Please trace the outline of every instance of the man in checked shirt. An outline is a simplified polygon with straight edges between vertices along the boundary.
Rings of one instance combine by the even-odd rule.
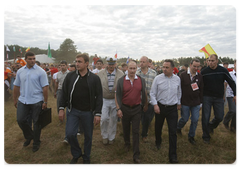
[[[169,159],[170,163],[178,163],[176,149],[177,151],[177,135],[176,135],[178,116],[178,110],[180,110],[181,106],[180,100],[181,98],[181,82],[179,77],[173,74],[174,64],[172,60],[165,60],[163,64],[163,73],[155,77],[155,78],[152,85],[151,92],[150,90],[151,103],[154,107],[155,117],[155,128],[156,146],[158,150],[160,149],[162,140],[161,136],[162,132],[162,129],[165,118],[166,118],[168,124],[169,138]]]

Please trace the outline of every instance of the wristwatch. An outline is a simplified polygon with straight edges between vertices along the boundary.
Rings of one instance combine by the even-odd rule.
[[[121,109],[119,108],[117,109],[115,110],[117,111]]]

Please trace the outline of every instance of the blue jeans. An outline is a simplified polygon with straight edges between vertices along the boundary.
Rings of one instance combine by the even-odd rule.
[[[228,126],[230,121],[231,121],[231,127],[236,128],[236,105],[234,101],[233,102],[233,97],[227,97],[228,104],[229,110],[227,113],[224,118],[223,123]]]
[[[23,104],[22,102],[18,101],[17,106],[17,121],[20,128],[22,129],[25,139],[33,139],[33,145],[40,145],[40,142],[41,128],[38,123],[38,121],[39,115],[42,110],[42,107],[43,101],[33,104]],[[30,114],[31,114],[33,122],[33,130],[28,121]]]
[[[149,104],[148,105],[148,110],[146,112],[142,111],[142,116],[141,120],[142,126],[142,137],[147,137],[148,135],[148,129],[153,118],[155,114],[154,112],[154,108],[153,105]]]
[[[181,108],[181,117],[178,122],[177,129],[182,129],[184,127],[188,120],[190,116],[190,110],[191,112],[191,123],[188,135],[188,137],[193,137],[195,136],[195,132],[197,127],[199,115],[200,105],[194,106],[190,106],[182,105]]]
[[[69,112],[67,108],[67,115],[66,132],[66,136],[71,147],[71,152],[74,158],[79,158],[81,155],[83,158],[83,160],[90,160],[91,148],[92,144],[93,124],[93,119],[94,117],[93,112],[89,111],[82,111],[72,108],[70,112]],[[77,134],[79,126],[80,119],[83,126],[84,132],[84,154],[83,156],[82,151],[79,145],[77,137]]]
[[[209,132],[209,128],[214,129],[216,128],[223,119],[224,113],[224,102],[223,98],[211,97],[207,96],[203,96],[202,116],[202,127],[203,133],[202,138],[209,141],[211,137],[210,136]],[[214,117],[211,122],[209,122],[211,114],[211,107],[213,106],[214,113]]]

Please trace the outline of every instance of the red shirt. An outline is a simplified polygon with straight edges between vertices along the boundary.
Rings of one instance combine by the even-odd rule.
[[[58,72],[58,69],[54,67],[50,69],[51,75],[52,77],[54,73]]]
[[[100,59],[98,57],[94,57],[93,59],[94,63],[95,66],[96,64],[96,62]]]
[[[227,68],[228,72],[230,72],[234,70],[230,68]]]
[[[173,74],[176,74],[180,71],[175,67],[174,67],[173,72]]]
[[[141,95],[142,85],[141,80],[138,76],[136,80],[136,75],[134,80],[132,84],[132,86],[130,80],[129,80],[127,75],[124,79],[123,86],[123,92],[122,103],[126,105],[132,106],[139,105],[141,102]]]

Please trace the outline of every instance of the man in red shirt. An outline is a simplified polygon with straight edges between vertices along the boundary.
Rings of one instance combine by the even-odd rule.
[[[132,61],[131,60],[128,64],[128,75],[126,75],[122,77],[118,80],[116,94],[115,98],[117,114],[119,118],[122,118],[122,123],[124,140],[127,151],[129,151],[130,147],[130,125],[132,124],[133,146],[133,159],[134,163],[140,163],[139,154],[140,156],[139,145],[139,129],[141,117],[142,109],[143,106],[143,111],[146,112],[148,108],[147,92],[146,91],[145,79],[140,77],[136,75],[137,67],[137,66],[136,62]]]

